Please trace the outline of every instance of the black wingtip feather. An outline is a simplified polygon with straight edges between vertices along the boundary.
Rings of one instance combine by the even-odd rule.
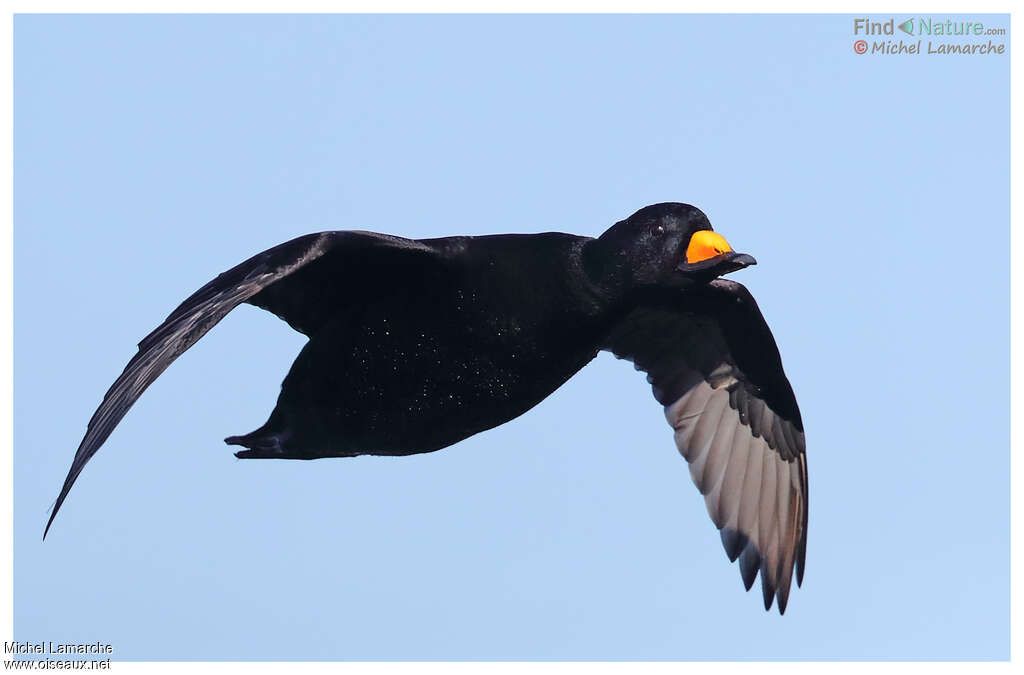
[[[80,448],[79,453],[77,453],[59,494],[53,505],[50,516],[44,529],[43,540],[44,541],[51,526],[54,521],[56,516],[89,458],[88,456],[83,456]]]
[[[730,562],[735,562],[749,541],[747,536],[731,528],[723,528],[720,532],[723,545]]]
[[[775,589],[773,584],[768,579],[768,569],[766,564],[763,561],[760,568],[761,576],[761,584],[765,610],[770,611],[775,595]]]
[[[49,529],[53,522],[57,512],[56,507],[51,513],[51,514],[44,529],[44,532],[42,536],[42,540],[45,541]]]
[[[761,557],[755,548],[748,544],[744,549],[739,558],[739,563],[741,574],[745,588],[748,592],[751,589],[761,564]]]

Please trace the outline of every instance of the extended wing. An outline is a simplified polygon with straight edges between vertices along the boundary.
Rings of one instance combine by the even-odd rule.
[[[808,489],[804,434],[797,402],[783,370],[776,343],[752,296],[742,284],[720,279],[674,298],[640,307],[625,317],[608,336],[603,347],[647,372],[656,397],[675,431],[676,445],[689,464],[691,476],[704,497],[710,516],[719,529],[729,560],[738,560],[744,583],[748,591],[760,570],[765,608],[769,610],[776,595],[780,613],[785,612],[794,565],[798,584],[802,582],[806,550]]]
[[[240,303],[247,302],[272,312],[308,336],[335,312],[355,271],[400,265],[411,257],[433,256],[435,250],[417,241],[368,232],[340,231],[305,235],[262,252],[218,276],[193,294],[171,313],[164,322],[139,343],[139,350],[107,392],[90,421],[44,531],[44,538],[78,475],[145,389],[178,357]]]

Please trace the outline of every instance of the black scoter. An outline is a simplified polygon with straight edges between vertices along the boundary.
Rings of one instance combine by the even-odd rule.
[[[773,337],[754,300],[744,286],[718,277],[756,263],[751,256],[734,251],[698,208],[677,202],[644,207],[596,238],[560,233],[461,236],[416,240],[364,231],[329,231],[302,236],[265,251],[223,273],[191,295],[139,344],[139,350],[110,388],[91,419],[45,529],[43,538],[81,471],[136,400],[161,372],[236,306],[245,302],[272,312],[309,338],[284,380],[277,403],[266,422],[253,432],[227,438],[239,458],[309,459],[363,455],[405,455],[435,451],[513,419],[538,404],[604,349],[644,370],[721,537],[729,560],[737,560],[748,591],[760,571],[765,609],[777,596],[779,612],[785,612],[793,570],[801,584],[806,550],[808,487],[804,434],[800,413]]]

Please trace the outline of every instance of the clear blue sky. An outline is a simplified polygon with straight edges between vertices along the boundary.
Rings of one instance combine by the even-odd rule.
[[[1008,658],[1009,650],[1009,56],[864,56],[853,53],[852,16],[549,17],[21,16],[15,20],[15,639],[113,643],[115,659],[455,659]],[[91,414],[144,335],[197,286],[256,252],[303,233],[328,229],[369,229],[411,237],[558,230],[593,235],[642,206],[660,200],[698,204],[736,248],[756,255],[760,265],[733,276],[750,287],[774,331],[806,422],[811,488],[807,574],[783,618],[763,611],[758,593],[744,593],[643,375],[606,354],[522,418],[440,452],[412,457],[297,462],[236,460],[220,439],[261,425],[304,338],[271,315],[246,305],[229,316],[152,385],[86,469],[43,544],[45,519]],[[991,25],[1009,27],[1008,17],[971,17]]]

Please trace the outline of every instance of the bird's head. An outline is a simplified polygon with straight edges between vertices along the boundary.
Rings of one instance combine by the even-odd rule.
[[[734,252],[723,236],[714,232],[705,214],[691,205],[679,203],[663,203],[647,206],[612,226],[597,239],[589,242],[585,257],[589,273],[606,286],[610,284],[632,288],[654,287],[679,288],[698,283],[706,283],[717,277],[757,263],[751,255]]]

